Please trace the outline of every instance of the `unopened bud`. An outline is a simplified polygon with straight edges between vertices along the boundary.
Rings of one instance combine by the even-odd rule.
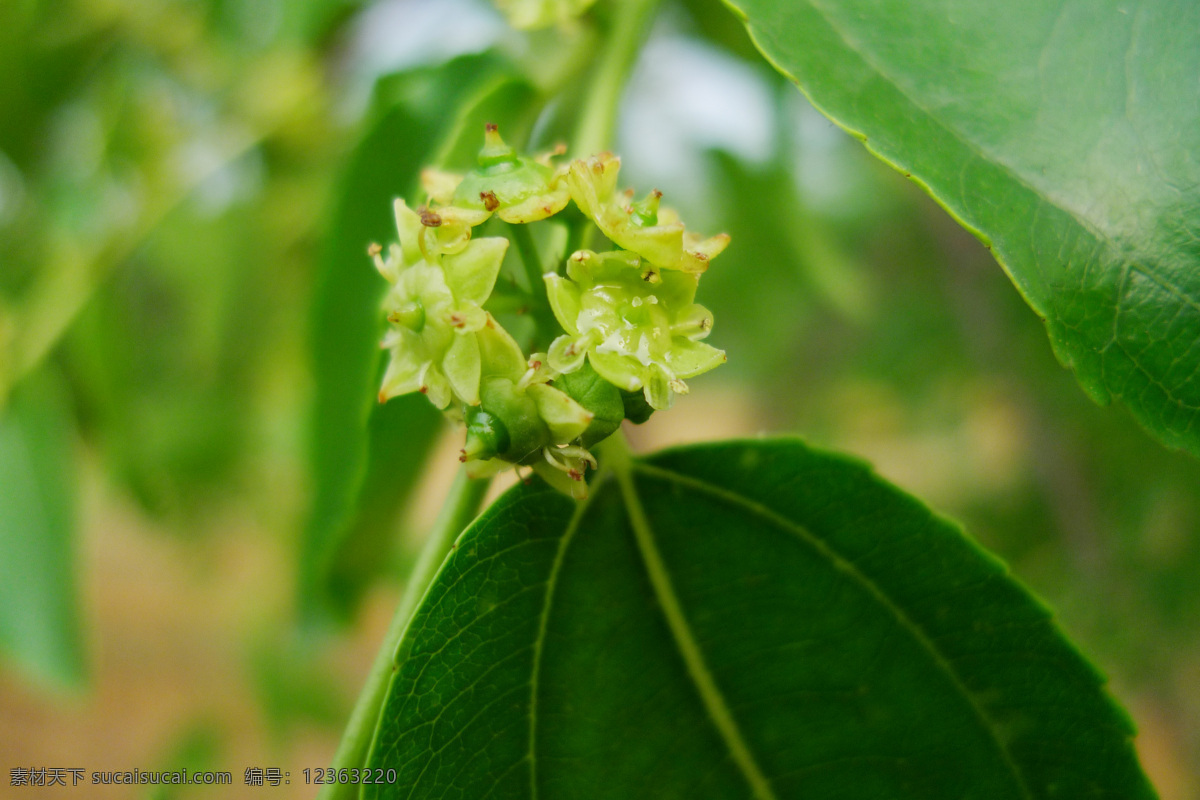
[[[464,461],[489,459],[509,449],[510,440],[506,426],[495,416],[479,407],[468,407],[465,416],[467,425],[465,442],[460,460]]]

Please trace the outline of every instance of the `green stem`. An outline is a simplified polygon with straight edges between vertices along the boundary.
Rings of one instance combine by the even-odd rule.
[[[456,538],[475,517],[490,484],[490,480],[473,480],[466,477],[465,471],[459,470],[441,512],[422,549],[395,614],[352,713],[332,763],[334,769],[365,767],[369,751],[396,664],[396,653],[415,611],[444,562]],[[357,797],[359,786],[351,784],[324,784],[318,795],[318,800],[349,800]]]
[[[623,90],[648,31],[659,0],[618,0],[611,12],[606,39],[589,86],[588,97],[582,116],[577,125],[571,147],[573,157],[584,158],[608,149],[614,137],[617,115]],[[584,219],[572,227],[569,238],[573,248],[567,252],[590,247],[596,229]]]
[[[622,429],[618,428],[611,436],[596,445],[595,450],[600,460],[600,467],[616,473],[626,473],[630,471],[633,458],[632,450]]]
[[[637,547],[640,552],[659,610],[666,622],[690,678],[711,720],[724,742],[732,759],[742,772],[757,800],[777,800],[771,784],[755,759],[719,687],[699,645],[696,636],[683,611],[681,602],[664,560],[634,480],[631,451],[623,433],[619,431],[600,446],[605,468],[615,476]]]
[[[537,330],[533,349],[540,351],[548,347],[552,338],[560,332],[560,328],[554,316],[550,306],[543,274],[544,265],[538,252],[536,245],[527,225],[521,224],[510,224],[510,228],[524,266],[533,302],[530,309]]]
[[[509,227],[523,263],[531,295],[539,302],[548,303],[544,280],[542,276],[543,264],[532,236],[526,225],[513,223]]]
[[[625,84],[646,36],[659,0],[617,0],[612,11],[612,27],[608,32],[588,93],[588,101],[572,142],[572,151],[576,157],[586,157],[608,148],[613,138],[618,107]]]

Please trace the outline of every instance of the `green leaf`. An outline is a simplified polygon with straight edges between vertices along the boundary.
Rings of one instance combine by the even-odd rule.
[[[1047,611],[958,529],[858,464],[787,440],[721,444],[671,451],[644,462],[604,465],[588,502],[577,506],[541,486],[516,487],[461,536],[398,647],[397,666],[369,766],[396,769],[402,792],[367,786],[363,796],[576,797],[920,798],[1153,798],[1133,754],[1130,723],[1103,692],[1101,678],[1062,637]]]
[[[371,265],[365,250],[372,241],[386,244],[397,239],[391,200],[399,195],[415,199],[420,168],[439,163],[459,164],[480,148],[485,121],[499,121],[521,134],[532,121],[534,91],[490,55],[460,58],[436,69],[423,69],[383,82],[378,93],[386,106],[352,155],[340,185],[330,232],[322,249],[313,306],[312,353],[316,383],[312,454],[314,498],[301,556],[301,600],[310,613],[329,608],[344,614],[353,607],[368,581],[383,569],[398,513],[421,472],[424,456],[437,433],[440,416],[423,396],[400,397],[382,405],[377,402],[384,320],[380,304],[387,285]]]
[[[785,0],[730,0],[762,52],[830,118],[863,140],[870,150],[920,184],[990,248],[1034,310],[1045,319],[1054,350],[1096,402],[1123,401],[1140,423],[1167,445],[1200,454],[1200,166],[1200,101],[1194,78],[1200,70],[1200,5],[1188,2],[971,2],[950,4],[928,0],[849,0],[837,3]]]
[[[35,676],[60,686],[73,687],[82,682],[85,669],[77,610],[74,508],[75,486],[70,431],[72,418],[61,386],[43,371],[28,378],[13,394],[6,408],[0,411],[0,650]]]

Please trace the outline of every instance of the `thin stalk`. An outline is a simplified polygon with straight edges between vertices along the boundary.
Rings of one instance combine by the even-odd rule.
[[[542,276],[543,264],[532,236],[526,225],[522,224],[510,224],[510,229],[525,269],[526,276],[529,283],[529,291],[537,301],[548,305],[548,301],[544,281]]]
[[[646,37],[659,0],[620,0],[612,10],[609,21],[611,26],[590,83],[587,103],[575,131],[570,151],[578,158],[585,158],[610,148],[615,133],[617,113],[624,88]],[[571,227],[570,238],[574,249],[590,248],[596,229],[585,221]]]
[[[542,350],[548,347],[550,341],[560,330],[550,306],[543,274],[544,265],[527,225],[521,224],[510,224],[510,229],[524,267],[533,301],[530,310],[536,326],[535,349]]]
[[[646,36],[659,0],[620,0],[612,10],[612,27],[609,31],[588,91],[588,100],[572,142],[572,152],[578,157],[586,157],[608,148],[613,138],[618,107],[625,84]]]
[[[396,653],[416,609],[442,565],[456,538],[475,517],[490,484],[489,480],[471,480],[460,470],[448,494],[444,505],[422,549],[395,614],[354,708],[332,763],[333,769],[364,767],[394,670]],[[350,800],[357,797],[359,786],[351,784],[323,784],[317,800]]]
[[[606,470],[616,473],[628,473],[632,467],[633,452],[623,429],[619,427],[613,434],[595,446],[595,452],[599,459],[599,466],[601,470]]]

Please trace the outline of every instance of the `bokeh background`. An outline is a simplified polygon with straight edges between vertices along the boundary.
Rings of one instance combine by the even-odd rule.
[[[518,35],[483,0],[5,0],[0,9],[0,764],[5,791],[13,767],[230,770],[232,788],[11,790],[11,796],[164,797],[312,797],[301,771],[326,765],[401,590],[404,577],[455,467],[456,434],[410,403],[413,425],[388,444],[410,466],[381,474],[364,517],[373,535],[316,594],[307,551],[328,507],[320,488],[339,468],[321,447],[322,361],[337,360],[340,286],[374,280],[359,219],[388,219],[386,204],[367,202],[412,190],[405,158],[427,146],[408,137],[446,109],[454,87],[503,64],[540,72],[587,68],[552,58],[552,34]],[[630,434],[637,448],[740,435],[791,433],[871,461],[882,474],[962,524],[1056,611],[1065,630],[1098,665],[1139,726],[1139,752],[1165,800],[1200,799],[1200,463],[1154,444],[1122,409],[1096,408],[1052,355],[1043,327],[985,249],[921,192],[820,116],[758,57],[733,17],[714,0],[667,1],[625,94],[617,142],[625,181],[643,191],[657,185],[696,230],[730,232],[734,243],[707,274],[699,299],[716,313],[713,343],[729,352],[729,365],[693,382],[693,393]],[[247,766],[288,770],[292,784],[271,789],[242,786]],[[587,53],[587,27],[571,32]]]

